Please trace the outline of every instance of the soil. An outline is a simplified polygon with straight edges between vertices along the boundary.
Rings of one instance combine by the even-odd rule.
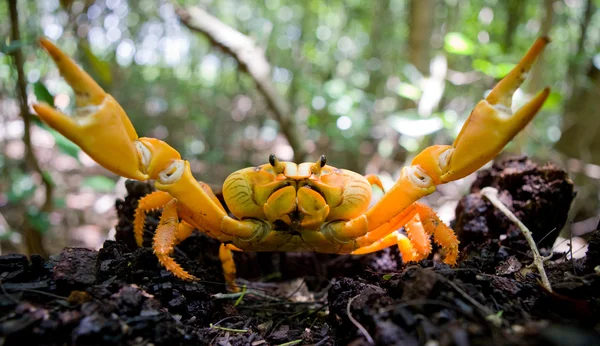
[[[137,248],[133,240],[131,224],[137,200],[152,190],[151,185],[131,181],[127,183],[128,196],[116,206],[119,214],[116,241],[106,241],[100,251],[71,247],[46,260],[39,256],[10,255],[0,256],[0,345],[30,344],[51,345],[285,345],[568,345],[600,345],[600,230],[592,233],[586,258],[568,260],[564,254],[555,254],[545,263],[553,293],[542,288],[536,270],[528,267],[531,258],[522,238],[510,223],[478,194],[482,186],[491,185],[499,189],[501,197],[532,230],[544,247],[565,222],[574,187],[564,172],[551,165],[538,166],[523,158],[514,158],[497,164],[490,170],[481,173],[471,192],[459,205],[455,227],[460,235],[462,250],[458,266],[450,267],[431,259],[404,265],[395,247],[368,256],[349,256],[285,253],[235,254],[240,285],[246,285],[242,293],[226,292],[218,255],[218,242],[199,233],[180,243],[174,256],[181,265],[201,280],[197,282],[183,282],[161,267],[149,247]],[[147,218],[147,246],[157,223],[158,212]]]

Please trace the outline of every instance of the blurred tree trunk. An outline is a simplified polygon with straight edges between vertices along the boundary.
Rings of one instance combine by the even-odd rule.
[[[506,0],[502,2],[506,7],[507,19],[507,25],[504,34],[503,44],[504,52],[508,52],[513,44],[513,39],[518,25],[524,12],[525,8],[527,2],[522,0]]]
[[[24,69],[25,60],[21,48],[17,48],[11,53],[14,66],[17,72],[17,89],[20,107],[20,116],[22,117],[24,127],[23,140],[25,147],[25,162],[27,170],[39,173],[45,186],[46,192],[45,200],[44,204],[41,208],[42,212],[49,212],[52,208],[52,183],[47,176],[43,174],[33,150],[33,146],[31,140],[31,118],[27,98],[27,84]],[[26,250],[28,255],[35,254],[39,254],[46,257],[48,254],[43,245],[43,240],[42,233],[34,227],[26,218],[21,231],[24,237]],[[8,0],[10,14],[11,28],[11,44],[20,44],[21,38],[19,28],[19,13],[17,5],[18,0]],[[25,204],[22,209],[27,209]]]
[[[371,22],[370,36],[370,47],[369,58],[376,58],[382,61],[385,59],[385,45],[389,45],[389,40],[383,38],[385,37],[384,32],[388,25],[390,9],[389,8],[389,1],[385,0],[374,0]],[[378,97],[382,95],[382,92],[385,87],[386,77],[381,68],[371,72],[368,86],[366,92]]]
[[[600,68],[594,64],[593,58],[588,60],[587,64],[581,64],[585,54],[584,45],[590,23],[595,7],[592,0],[588,0],[582,21],[580,25],[580,35],[575,53],[570,62],[566,78],[567,86],[571,92],[567,94],[568,99],[565,103],[563,114],[563,131],[560,141],[555,145],[558,150],[571,157],[580,159],[587,163],[600,164],[600,118],[597,114],[600,95]],[[583,77],[579,66],[588,66],[587,72]]]
[[[580,159],[587,163],[592,163],[600,165],[600,118],[598,115],[598,100],[600,100],[600,69],[590,61],[586,80],[581,82],[575,89],[571,98],[566,104],[563,117],[564,124],[563,131],[560,141],[556,144],[556,148],[568,156]]]
[[[544,83],[543,77],[547,55],[542,54],[532,68],[530,80],[527,90],[531,93],[536,93],[544,87],[543,83]],[[539,36],[548,36],[552,28],[554,19],[554,11],[553,6],[556,0],[544,0],[544,4],[543,11],[540,18],[542,23],[540,31]]]
[[[410,52],[409,57],[410,63],[414,65],[423,75],[429,75],[429,68],[431,57],[431,45],[430,41],[433,30],[435,1],[431,0],[412,0],[410,4],[410,20],[409,46]]]

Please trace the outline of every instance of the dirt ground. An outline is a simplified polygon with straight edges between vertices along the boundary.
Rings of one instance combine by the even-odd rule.
[[[567,254],[549,252],[558,232],[567,220],[569,205],[574,196],[573,185],[564,172],[551,165],[537,166],[522,156],[495,164],[492,169],[480,172],[471,192],[459,202],[454,226],[461,240],[461,254],[456,268],[439,263],[436,256],[418,263],[403,264],[396,247],[365,256],[283,253],[236,253],[239,282],[246,287],[241,293],[226,292],[218,256],[218,242],[198,233],[178,245],[174,258],[201,281],[187,282],[178,279],[160,266],[149,247],[137,248],[133,240],[131,223],[137,200],[152,190],[149,184],[130,181],[127,185],[129,196],[116,204],[119,217],[116,241],[106,241],[100,251],[70,247],[47,260],[38,256],[10,255],[0,256],[0,345],[32,344],[49,345],[306,345],[555,345],[600,345],[600,230],[590,233],[588,250],[584,258],[570,260]],[[500,192],[500,197],[531,230],[544,255],[549,255],[546,267],[554,292],[542,288],[536,270],[528,267],[531,257],[525,241],[512,223],[479,194],[482,186],[495,186]],[[150,244],[159,213],[154,213],[147,218],[146,246]]]

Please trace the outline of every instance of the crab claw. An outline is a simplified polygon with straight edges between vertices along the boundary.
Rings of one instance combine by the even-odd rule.
[[[545,89],[513,114],[511,108],[513,94],[523,82],[534,62],[549,42],[548,37],[542,37],[537,39],[530,49],[517,65],[496,86],[485,99],[479,102],[465,123],[453,145],[453,152],[440,157],[448,161],[441,164],[446,166],[441,177],[441,182],[448,182],[462,178],[478,169],[498,154],[509,141],[530,122],[542,106],[549,94],[549,88]]]
[[[149,177],[140,170],[140,160],[135,142],[138,136],[125,112],[113,97],[108,94],[85,72],[68,56],[47,39],[41,38],[40,43],[54,61],[65,80],[74,89],[76,101],[75,117],[70,117],[46,104],[37,104],[33,106],[36,112],[43,121],[76,144],[93,159],[101,165],[114,173],[128,178],[146,181]]]

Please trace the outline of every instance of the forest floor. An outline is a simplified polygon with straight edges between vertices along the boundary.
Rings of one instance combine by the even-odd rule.
[[[571,259],[561,253],[553,253],[545,265],[554,292],[545,290],[535,269],[530,268],[531,258],[526,243],[516,228],[478,193],[481,187],[491,185],[500,190],[500,197],[532,231],[545,255],[557,236],[552,230],[565,224],[574,186],[564,172],[551,165],[538,166],[523,158],[512,158],[480,173],[469,195],[460,201],[454,226],[461,240],[461,254],[456,268],[438,262],[436,258],[403,265],[396,247],[365,256],[283,253],[235,253],[240,285],[246,285],[241,293],[227,292],[223,282],[217,242],[197,233],[180,244],[174,256],[183,267],[202,280],[195,282],[183,282],[161,267],[149,247],[135,248],[131,224],[138,199],[152,190],[149,184],[129,181],[127,185],[129,196],[117,203],[119,218],[116,241],[106,241],[99,251],[70,247],[47,260],[38,256],[8,255],[0,257],[0,345],[31,344],[72,345],[200,345],[369,345],[600,345],[600,231],[592,232],[585,258]],[[157,224],[157,214],[151,214],[147,222],[147,245]]]

